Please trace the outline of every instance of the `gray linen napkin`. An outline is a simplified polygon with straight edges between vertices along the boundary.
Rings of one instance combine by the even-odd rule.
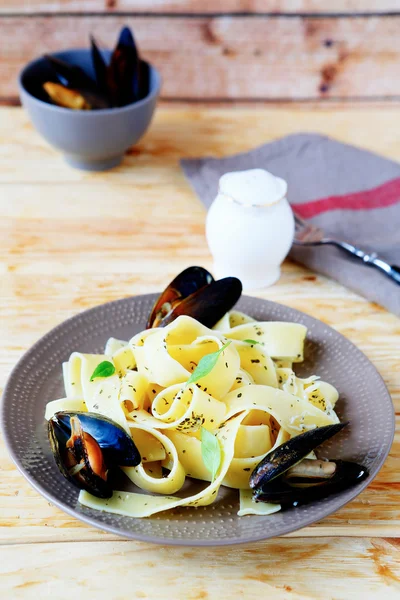
[[[219,177],[228,171],[236,171],[254,168],[264,168],[288,182],[288,199],[298,214],[324,230],[328,235],[351,243],[366,251],[375,251],[388,263],[400,265],[400,164],[361,149],[341,143],[322,135],[305,133],[290,135],[245,153],[219,159],[208,157],[200,159],[186,159],[181,161],[184,173],[207,209],[217,194]],[[331,277],[369,300],[380,304],[400,317],[400,287],[375,269],[364,265],[331,246],[302,248],[293,246],[289,256],[315,271]]]

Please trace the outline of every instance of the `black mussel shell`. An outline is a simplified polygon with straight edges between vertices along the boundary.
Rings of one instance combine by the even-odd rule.
[[[140,99],[139,86],[139,57],[136,45],[131,31],[128,27],[124,27],[120,34],[117,45],[113,52],[110,63],[107,70],[107,83],[108,95],[113,106],[124,106]]]
[[[140,60],[139,63],[139,100],[146,98],[150,92],[150,68],[148,63],[144,60]]]
[[[214,281],[195,292],[177,304],[162,320],[158,326],[164,327],[180,316],[185,315],[189,316],[197,320],[208,328],[212,328],[236,303],[240,298],[242,291],[242,285],[240,280],[234,277],[229,277],[216,281]]]
[[[91,47],[91,54],[93,66],[94,67],[96,83],[98,88],[101,93],[107,96],[108,93],[107,88],[107,65],[94,37],[90,35]]]
[[[72,416],[78,416],[82,426],[83,431],[91,435],[99,445],[102,450],[106,462],[109,467],[122,466],[137,466],[141,461],[140,454],[132,439],[122,427],[110,419],[102,415],[96,413],[84,412],[71,412],[63,411],[55,414],[51,420],[56,420],[59,424],[62,430],[69,436],[71,431],[70,420]]]
[[[280,476],[314,450],[321,444],[342,430],[349,423],[340,423],[321,427],[307,431],[292,438],[265,456],[263,460],[256,466],[251,475],[249,481],[250,487],[253,489],[257,488]]]
[[[253,495],[254,500],[265,502],[278,503],[284,506],[295,506],[324,498],[329,495],[339,492],[360,482],[368,476],[368,470],[361,465],[351,462],[338,460],[333,462],[336,464],[336,470],[333,476],[328,479],[317,481],[311,480],[293,481],[284,477],[272,480],[267,483],[261,485],[254,490]]]
[[[84,489],[96,496],[102,498],[109,498],[112,494],[112,489],[107,480],[107,470],[101,448],[91,436],[81,430],[80,435],[69,436],[65,430],[57,420],[53,418],[48,422],[48,434],[51,447],[54,456],[58,467],[63,476],[80,489]],[[94,472],[91,461],[94,455],[96,456],[96,466],[100,469],[100,474]]]
[[[65,86],[77,89],[91,89],[95,92],[95,82],[87,75],[83,69],[75,65],[72,65],[56,57],[46,54],[45,57],[51,66],[60,83]]]
[[[166,289],[162,293],[157,300],[154,305],[148,320],[147,328],[156,327],[161,323],[162,319],[166,317],[178,303],[195,292],[209,284],[214,280],[213,276],[204,268],[197,266],[191,266],[183,271],[173,279]]]
[[[69,469],[66,467],[65,462],[62,458],[63,454],[63,450],[62,449],[66,448],[66,445],[70,437],[70,433],[69,433],[62,428],[56,420],[50,419],[48,422],[48,434],[50,445],[58,467],[61,472],[65,477],[69,479]]]

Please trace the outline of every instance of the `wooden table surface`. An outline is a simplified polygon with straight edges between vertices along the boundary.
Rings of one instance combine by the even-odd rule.
[[[161,290],[179,270],[193,263],[212,267],[204,235],[204,210],[181,173],[178,158],[211,154],[220,156],[247,149],[290,132],[310,130],[323,132],[400,160],[400,108],[392,107],[323,108],[293,105],[274,108],[160,108],[148,135],[129,153],[121,167],[105,174],[89,174],[68,168],[60,157],[34,132],[25,113],[19,108],[0,109],[0,384],[2,388],[13,365],[29,346],[56,324],[86,308],[129,295]],[[37,494],[17,471],[0,442],[0,598],[27,598],[32,597],[117,599],[122,598],[181,599],[274,597],[279,598],[382,598],[386,600],[400,598],[400,433],[398,429],[392,451],[378,477],[358,498],[329,517],[288,537],[245,546],[210,548],[177,548],[128,541],[85,525],[60,511]],[[332,325],[356,344],[379,369],[392,395],[398,416],[400,412],[400,319],[325,278],[317,276],[287,261],[280,281],[260,296],[298,308]]]

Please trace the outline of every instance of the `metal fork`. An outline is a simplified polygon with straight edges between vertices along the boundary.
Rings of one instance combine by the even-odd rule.
[[[331,245],[356,258],[365,264],[376,268],[382,272],[400,286],[400,267],[395,265],[391,265],[378,257],[377,253],[367,253],[349,243],[330,238],[324,236],[323,230],[307,222],[294,213],[295,225],[295,235],[294,244],[301,246],[306,246]]]

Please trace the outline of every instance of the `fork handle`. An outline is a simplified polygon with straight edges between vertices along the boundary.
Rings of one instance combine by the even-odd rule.
[[[335,246],[344,252],[353,256],[360,260],[365,264],[376,268],[382,272],[400,286],[400,267],[395,265],[391,265],[378,257],[377,253],[367,253],[356,247],[348,243],[331,239],[324,239],[320,241],[321,245],[327,244]]]

